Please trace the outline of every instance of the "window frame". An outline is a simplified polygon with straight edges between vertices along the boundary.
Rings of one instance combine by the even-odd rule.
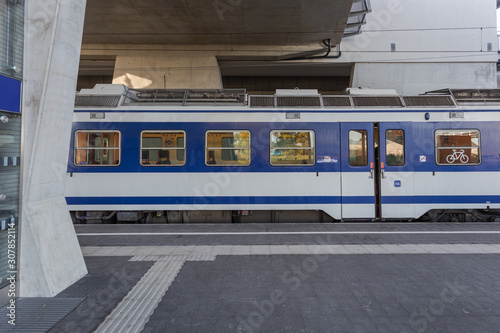
[[[186,165],[187,156],[186,139],[186,132],[183,130],[148,130],[150,129],[141,131],[140,135],[139,158],[139,164],[144,167],[181,167]],[[183,164],[142,164],[142,154],[143,150],[176,150],[176,151],[180,150],[184,150],[184,159]],[[184,143],[183,147],[163,147],[147,148],[143,148],[143,133],[183,133]]]
[[[394,128],[392,129],[386,129],[385,134],[385,162],[386,166],[395,167],[402,167],[406,165],[406,134],[404,129],[400,128]],[[389,131],[401,131],[403,134],[403,164],[399,164],[393,165],[395,164],[389,164],[387,159],[388,155],[387,142],[387,132]]]
[[[251,139],[251,131],[247,129],[232,129],[212,130],[210,129],[205,131],[204,155],[205,165],[211,167],[247,167],[251,165],[251,154],[252,156],[251,147],[252,146]],[[228,133],[231,132],[233,133],[238,132],[248,132],[248,148],[224,147],[208,147],[208,137],[209,133]],[[226,164],[209,164],[208,161],[209,151],[213,151],[216,150],[248,150],[248,154],[249,156],[247,164],[230,163]]]
[[[316,153],[316,132],[311,129],[286,129],[284,130],[271,130],[269,134],[269,164],[273,167],[310,167],[315,166],[317,162]],[[272,143],[272,135],[276,132],[308,132],[313,134],[312,144],[310,148],[283,147],[277,148],[273,148]],[[313,154],[313,164],[273,164],[272,159],[272,151],[275,150],[308,150],[306,149],[312,150]]]
[[[443,166],[476,166],[482,164],[481,143],[481,131],[478,129],[471,129],[463,128],[465,129],[455,128],[449,129],[436,129],[434,133],[434,147],[435,161],[436,165]],[[438,147],[438,132],[450,132],[457,131],[467,132],[465,131],[472,132],[477,132],[478,145],[475,147],[470,146],[470,147],[459,146],[455,147]],[[438,153],[439,149],[478,149],[478,159],[479,159],[478,163],[463,163],[459,164],[451,163],[438,163],[438,158],[439,154]]]
[[[74,166],[79,167],[117,167],[121,165],[122,159],[121,154],[122,134],[120,130],[89,130],[81,129],[79,130],[75,130],[74,134],[73,151],[73,162]],[[77,152],[79,150],[106,150],[104,149],[111,150],[118,150],[118,157],[119,163],[117,164],[112,163],[112,164],[78,164],[76,160],[78,155]],[[118,147],[88,147],[90,146],[82,147],[77,147],[78,139],[78,133],[118,133]],[[87,156],[87,163],[88,161],[88,154]]]

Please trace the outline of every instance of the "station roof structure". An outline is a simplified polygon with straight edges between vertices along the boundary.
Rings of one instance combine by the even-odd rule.
[[[83,39],[83,44],[189,44],[274,45],[296,45],[312,43],[329,39],[333,45],[338,44],[344,36],[359,32],[359,27],[363,22],[367,9],[367,0],[195,0],[180,1],[176,0],[144,0],[140,1],[126,0],[87,0],[87,5]]]

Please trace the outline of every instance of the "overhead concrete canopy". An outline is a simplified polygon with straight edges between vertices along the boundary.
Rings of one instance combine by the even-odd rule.
[[[186,0],[182,1],[176,0],[87,0],[87,5],[83,38],[83,44],[219,44],[244,45],[248,44],[259,45],[266,44],[293,45],[317,42],[330,38],[333,45],[341,41],[354,0]]]

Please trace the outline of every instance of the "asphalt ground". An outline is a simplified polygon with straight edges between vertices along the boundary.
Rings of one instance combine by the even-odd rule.
[[[378,223],[352,224],[161,225],[75,225],[89,274],[56,296],[56,300],[81,300],[79,304],[52,327],[49,332],[323,332],[500,332],[500,223],[454,224],[430,223]],[[21,323],[36,320],[28,316],[19,319]]]

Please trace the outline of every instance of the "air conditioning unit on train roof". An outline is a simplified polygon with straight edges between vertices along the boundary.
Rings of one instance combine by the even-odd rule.
[[[132,98],[128,93],[129,89],[125,85],[119,84],[97,84],[91,89],[81,89],[79,93],[78,91],[75,97],[75,107],[117,107],[123,103],[126,98]]]
[[[393,89],[383,89],[361,88],[346,88],[346,92],[348,95],[369,96],[398,96],[397,90]]]
[[[275,95],[278,96],[318,96],[319,94],[317,89],[299,89],[295,88],[297,89],[276,89],[276,91]]]
[[[128,89],[128,87],[122,84],[97,84],[91,89],[82,89],[77,93],[80,95],[121,95],[126,93]]]

